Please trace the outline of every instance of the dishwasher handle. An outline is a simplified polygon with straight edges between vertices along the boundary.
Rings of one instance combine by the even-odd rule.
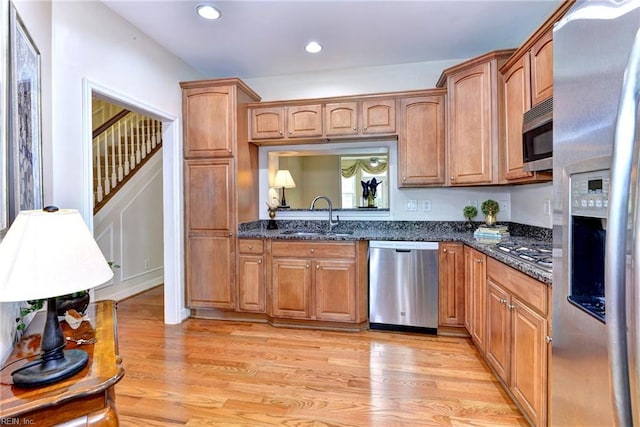
[[[404,253],[410,253],[413,251],[410,249],[395,249],[395,252]]]

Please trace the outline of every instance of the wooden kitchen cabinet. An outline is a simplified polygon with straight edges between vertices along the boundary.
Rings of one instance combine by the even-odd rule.
[[[273,317],[280,318],[349,323],[361,323],[366,321],[366,242],[294,241],[271,241],[271,266],[269,314]]]
[[[248,103],[259,101],[259,97],[239,79],[221,79],[187,82],[181,82],[183,98],[184,142],[185,263],[186,295],[187,306],[195,310],[208,309],[237,310],[236,232],[238,223],[258,219],[257,199],[258,183],[256,167],[258,152],[256,147],[248,142]],[[243,180],[235,180],[238,175]]]
[[[325,106],[325,122],[326,133],[327,137],[349,135],[357,135],[360,130],[360,123],[359,104],[356,100],[352,102],[345,102],[327,103]]]
[[[399,99],[398,162],[398,187],[417,187],[435,185],[440,186],[446,183],[445,136],[445,123],[444,119],[446,91],[438,89],[425,92],[425,96],[412,97]]]
[[[285,120],[285,116],[286,112],[284,107],[260,107],[260,108],[251,108],[251,117],[250,121],[251,125],[251,140],[272,139],[284,138]]]
[[[449,185],[477,185],[498,183],[498,157],[499,125],[501,121],[502,110],[497,102],[501,97],[502,87],[498,69],[514,51],[512,50],[503,50],[489,53],[445,70],[436,85],[447,88],[447,129],[449,180]]]
[[[530,50],[531,78],[531,105],[534,106],[549,98],[553,95],[553,33],[551,28],[548,28],[534,44]]]
[[[464,327],[465,313],[465,264],[464,247],[463,243],[447,242],[439,243],[439,261],[438,265],[439,275],[439,326]]]
[[[396,100],[392,98],[390,99],[373,99],[363,100],[361,104],[362,130],[362,134],[383,134],[396,132]]]
[[[243,312],[262,313],[266,312],[265,262],[264,251],[264,241],[259,239],[238,239],[238,271],[237,275],[238,289],[238,311]]]
[[[326,137],[380,134],[392,134],[396,132],[396,116],[395,99],[391,98],[389,99],[374,99],[359,101],[353,101],[329,103],[325,104],[325,111]]]
[[[323,134],[323,125],[322,104],[316,104],[314,105],[292,106],[287,106],[287,137],[291,138],[316,137],[321,137]]]
[[[506,385],[519,406],[535,426],[547,426],[548,348],[549,293],[548,286],[531,278],[500,262],[490,258],[487,262],[487,335],[485,357],[497,374]]]
[[[487,256],[472,248],[465,246],[464,251],[465,273],[465,290],[464,294],[465,308],[465,317],[464,324],[472,339],[477,348],[484,354],[485,353],[486,337],[486,274]]]
[[[517,51],[513,56],[500,70],[503,76],[503,101],[505,114],[502,126],[501,166],[502,179],[509,183],[523,183],[548,181],[552,179],[552,174],[548,172],[528,172],[523,170],[523,157],[522,136],[523,114],[536,104],[552,96],[553,71],[552,66],[552,38],[552,32],[549,28],[528,51]]]

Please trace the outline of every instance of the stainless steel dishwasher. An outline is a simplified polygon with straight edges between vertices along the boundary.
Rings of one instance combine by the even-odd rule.
[[[438,324],[438,242],[371,241],[369,245],[369,318],[370,328],[375,329],[436,333]]]

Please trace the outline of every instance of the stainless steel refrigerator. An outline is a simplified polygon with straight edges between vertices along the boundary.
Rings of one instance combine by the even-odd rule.
[[[553,232],[554,248],[552,348],[550,371],[550,425],[555,426],[640,426],[639,360],[640,302],[640,200],[638,193],[638,154],[640,146],[637,127],[640,86],[640,1],[591,1],[577,3],[554,28],[553,183]]]

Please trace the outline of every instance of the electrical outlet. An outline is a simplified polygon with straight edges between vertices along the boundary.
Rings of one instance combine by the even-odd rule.
[[[405,203],[405,210],[408,211],[416,211],[417,209],[417,200],[406,200]]]
[[[149,269],[150,267],[150,261],[149,259],[145,259],[144,262],[144,267],[145,269]]]
[[[477,209],[478,207],[478,201],[476,200],[468,200],[467,203],[467,205],[476,207]]]
[[[499,202],[500,208],[500,210],[503,212],[508,212],[509,210],[509,201],[507,200],[502,200]]]
[[[431,210],[431,200],[423,200],[422,208],[424,212],[430,212]]]
[[[551,202],[549,199],[545,199],[543,203],[543,214],[548,215],[548,216],[551,215]]]

